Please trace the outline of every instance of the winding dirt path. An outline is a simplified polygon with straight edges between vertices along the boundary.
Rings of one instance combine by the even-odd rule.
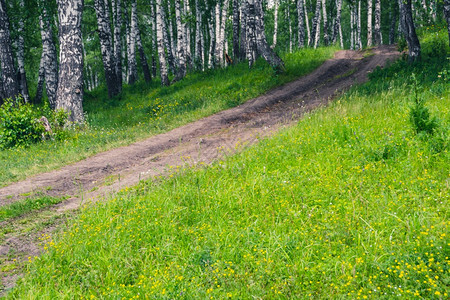
[[[0,189],[0,206],[7,205],[19,200],[21,195],[39,191],[52,196],[69,196],[69,199],[49,209],[53,214],[53,218],[79,208],[82,201],[100,199],[125,187],[134,185],[143,180],[170,172],[170,166],[178,166],[187,164],[209,163],[226,154],[234,151],[242,145],[249,145],[274,132],[279,128],[294,122],[303,114],[321,105],[326,105],[330,99],[354,85],[367,81],[367,74],[379,66],[383,67],[387,62],[396,59],[399,55],[394,46],[382,46],[367,52],[360,52],[344,50],[336,53],[335,58],[327,61],[312,73],[297,80],[270,91],[237,107],[216,114],[178,128],[164,134],[157,135],[131,145],[107,151],[52,172],[44,173],[10,185]],[[58,227],[54,224],[25,233],[14,231],[16,219],[8,223],[2,222],[0,226],[9,226],[14,229],[0,240],[0,259],[6,262],[39,254],[38,237]],[[0,293],[13,285],[18,275],[13,272],[6,272],[2,275],[3,289],[0,284]]]

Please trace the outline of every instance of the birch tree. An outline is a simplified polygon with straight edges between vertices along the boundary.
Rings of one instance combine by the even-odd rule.
[[[42,43],[42,62],[44,70],[44,74],[46,87],[46,91],[49,104],[52,109],[56,109],[56,96],[58,84],[58,65],[57,54],[55,42],[53,38],[53,31],[50,22],[52,19],[48,13],[47,9],[44,4],[42,8],[42,14],[40,17],[40,28]]]
[[[3,93],[5,98],[15,98],[19,93],[19,87],[15,70],[14,63],[9,25],[9,19],[7,13],[7,9],[6,5],[5,0],[0,0],[0,58],[3,89]]]
[[[122,90],[122,48],[121,44],[122,28],[121,30],[122,24],[122,9],[121,0],[112,0],[113,11],[114,29],[114,51],[115,63],[114,67],[116,79],[117,91],[119,94]]]
[[[341,20],[342,4],[342,0],[336,0],[336,16],[333,28],[333,33],[332,42],[333,44],[337,42],[337,37],[339,34],[340,38],[340,45],[342,49],[343,47],[343,41],[341,25]]]
[[[194,58],[196,68],[199,69],[203,70],[204,64],[204,52],[202,24],[202,12],[199,5],[199,0],[195,0],[195,14],[196,18],[195,27],[195,55],[194,53],[195,60]]]
[[[182,13],[181,10],[180,3],[179,1],[175,1],[176,24],[177,28],[177,39],[178,37],[177,49],[178,67],[174,81],[178,81],[185,77],[186,73],[186,66],[185,47],[184,38],[185,30],[184,30],[181,18]]]
[[[239,43],[240,35],[239,36],[240,30],[240,11],[239,0],[233,0],[233,50],[233,54],[235,61],[239,60],[240,58],[240,47]]]
[[[274,29],[273,38],[272,49],[274,49],[275,48],[277,43],[278,27],[278,9],[279,3],[278,5],[278,0],[274,0]]]
[[[323,21],[324,41],[325,45],[328,45],[329,40],[328,31],[328,22],[327,13],[326,0],[322,0],[322,11]]]
[[[56,108],[67,111],[69,115],[69,121],[74,122],[82,122],[84,118],[82,103],[83,99],[83,61],[82,38],[81,25],[83,10],[83,0],[57,0],[58,10],[60,50],[60,64],[58,85],[56,101]]]
[[[163,14],[161,4],[162,0],[156,0],[156,22],[157,42],[158,52],[160,67],[160,71],[161,83],[164,87],[169,85],[168,73],[167,70],[164,43],[164,38],[163,33],[165,28],[164,23]]]
[[[136,45],[137,23],[137,0],[132,0],[131,5],[131,18],[130,22],[126,22],[129,24],[127,32],[127,37],[128,45],[127,49],[128,69],[128,84],[133,85],[138,79],[137,67],[136,56]]]
[[[304,4],[303,0],[297,0],[297,4],[298,24],[298,46],[299,48],[303,48],[305,45],[305,35],[304,20],[305,16],[304,13],[304,9],[303,4]]]
[[[444,0],[444,16],[447,22],[447,27],[449,38],[449,47],[450,45],[450,0]]]
[[[368,0],[367,15],[367,47],[371,47],[372,45],[373,36],[372,29],[372,18],[373,4],[372,0]]]
[[[24,4],[24,0],[19,0],[19,7],[21,13],[19,17],[18,27],[17,50],[17,58],[18,74],[18,78],[19,90],[25,102],[29,102],[29,98],[28,87],[25,69],[25,44],[23,34],[24,36],[24,16],[26,16],[25,6]]]
[[[115,57],[114,53],[113,42],[109,12],[108,1],[100,0],[94,0],[94,7],[96,12],[98,28],[99,39],[101,48],[102,59],[104,68],[105,79],[107,87],[109,99],[120,93],[117,82],[118,84],[116,69]]]
[[[402,30],[408,45],[409,57],[410,61],[415,61],[420,59],[421,52],[421,48],[419,40],[416,33],[412,14],[412,10],[411,5],[412,5],[411,0],[407,0],[406,2],[399,0],[401,9],[401,24]]]
[[[249,5],[249,9],[250,15],[253,11],[255,15],[256,39],[257,50],[260,55],[274,68],[278,70],[284,70],[284,64],[280,57],[271,49],[267,42],[265,34],[264,13],[261,1],[248,0]]]
[[[382,41],[381,24],[381,0],[375,0],[375,8],[374,13],[375,17],[374,28],[374,44],[377,45],[381,45]]]
[[[316,5],[315,14],[312,25],[310,40],[309,41],[309,45],[312,46],[316,47],[318,43],[318,39],[320,36],[320,28],[321,4],[321,0],[317,0]]]

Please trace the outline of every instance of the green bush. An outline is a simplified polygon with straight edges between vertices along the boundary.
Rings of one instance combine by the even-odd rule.
[[[0,148],[4,149],[16,147],[25,147],[48,138],[55,138],[59,140],[67,138],[67,130],[63,127],[67,120],[67,114],[63,111],[52,111],[46,106],[42,108],[38,108],[28,103],[25,103],[21,97],[16,99],[7,99],[0,108]],[[47,118],[52,128],[52,132],[47,132],[42,124],[39,120],[43,115]]]

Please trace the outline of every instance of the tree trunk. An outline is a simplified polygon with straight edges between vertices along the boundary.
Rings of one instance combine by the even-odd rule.
[[[237,61],[240,59],[240,48],[239,41],[240,35],[239,37],[240,21],[240,13],[239,0],[233,0],[233,52],[234,60]]]
[[[4,98],[14,98],[19,95],[20,92],[14,65],[9,25],[9,21],[6,8],[5,0],[0,0],[0,60],[1,66]]]
[[[325,45],[328,45],[329,41],[328,30],[328,22],[326,6],[326,0],[323,0],[322,5],[323,25],[324,35],[324,41]]]
[[[209,34],[210,40],[208,56],[208,68],[214,68],[215,64],[216,34],[216,29],[214,25],[215,10],[214,13],[211,13],[210,19],[208,23],[209,25],[208,30],[209,28]],[[208,5],[206,1],[205,5],[207,5],[207,7],[206,11],[209,11]]]
[[[115,65],[114,65],[116,80],[117,91],[119,94],[122,90],[122,52],[121,41],[122,29],[121,31],[122,23],[122,8],[121,0],[112,0],[114,18],[115,22],[114,27],[114,49]]]
[[[310,35],[309,45],[312,46],[316,46],[317,38],[317,32],[320,32],[320,20],[321,10],[320,12],[321,4],[321,0],[317,0],[315,14],[312,25],[311,36]]]
[[[350,49],[353,50],[355,49],[355,9],[354,4],[351,4],[350,7]]]
[[[25,69],[24,36],[23,38],[24,30],[24,24],[23,15],[19,16],[18,29],[18,34],[19,32],[17,43],[17,59],[18,65],[19,89],[25,102],[29,102],[30,98],[29,95],[27,82]],[[25,14],[24,0],[19,0],[19,4],[22,14]]]
[[[41,37],[42,39],[43,48],[42,52],[44,68],[45,75],[46,91],[49,104],[52,109],[56,109],[56,97],[58,85],[58,61],[55,43],[53,37],[53,32],[50,21],[51,19],[45,7],[42,7],[42,16],[40,16]]]
[[[202,12],[201,10],[198,1],[200,0],[195,0],[196,20],[196,24],[195,45],[195,64],[197,69],[203,70],[204,64],[204,55],[202,39]]]
[[[137,24],[137,0],[133,0],[131,3],[131,21],[127,23],[129,24],[127,32],[128,46],[127,50],[128,66],[128,84],[133,85],[138,79],[137,67],[136,58],[136,46]]]
[[[247,12],[246,11],[247,21],[247,58],[249,62],[249,66],[252,66],[256,60],[257,51],[256,36],[255,30],[256,28],[256,16],[254,0],[246,0],[247,4],[246,6]]]
[[[308,39],[308,46],[311,40],[311,35],[309,23],[308,11],[307,10],[306,0],[300,0],[303,1],[304,12],[306,28]]]
[[[184,45],[185,47],[184,38],[184,33],[185,33],[182,22],[181,18],[182,12],[180,7],[180,3],[179,1],[175,1],[175,7],[176,19],[178,46],[177,50],[178,54],[177,56],[178,58],[178,68],[176,74],[176,75],[173,81],[175,82],[180,80],[185,77],[186,73],[186,61],[185,52]]]
[[[258,53],[274,68],[281,71],[284,70],[284,64],[280,57],[271,49],[266,40],[265,32],[264,17],[264,13],[261,1],[249,0],[249,7],[250,15],[254,11],[255,15],[256,41]]]
[[[228,50],[225,46],[226,42],[225,32],[225,28],[227,17],[229,4],[229,0],[224,0],[224,1],[221,13],[220,34],[220,39],[221,43],[219,49],[220,47],[220,60],[221,66],[224,66],[225,62],[224,55]]]
[[[151,80],[151,74],[148,63],[147,57],[146,57],[142,42],[141,35],[138,24],[137,22],[136,42],[139,53],[140,59],[141,64],[144,76],[144,78],[146,82],[150,82]]]
[[[381,0],[375,0],[375,8],[374,15],[375,13],[374,32],[374,44],[377,45],[381,45],[382,43],[381,23]]]
[[[248,19],[247,11],[246,6],[247,8],[247,1],[243,1],[241,2],[240,13],[241,26],[240,35],[240,54],[239,58],[242,60],[246,59],[247,55],[246,56],[247,42],[247,17]]]
[[[42,53],[40,61],[38,77],[37,87],[35,96],[33,100],[34,105],[35,104],[39,104],[42,103],[43,87],[44,87],[45,77],[45,71],[44,58],[44,54]]]
[[[421,55],[421,48],[419,40],[416,33],[414,24],[413,20],[411,4],[412,4],[411,0],[407,0],[406,3],[401,0],[401,7],[402,29],[408,45],[409,53],[409,60],[414,61],[419,60]]]
[[[152,73],[153,77],[156,77],[157,73],[157,61],[156,57],[155,52],[157,53],[158,52],[157,39],[156,18],[156,9],[154,4],[154,0],[151,0],[150,6],[151,10],[151,14],[152,18],[151,17],[152,35]]]
[[[398,16],[398,7],[397,3],[394,3],[391,7],[390,15],[391,19],[391,23],[389,37],[389,44],[391,44],[391,45],[395,43],[396,36],[396,32]]]
[[[334,45],[337,41],[338,34],[339,35],[341,35],[341,16],[342,8],[342,0],[336,0],[336,16],[333,29],[333,35],[332,42]],[[343,48],[342,37],[342,35],[341,38],[341,48]]]
[[[176,48],[174,44],[175,40],[174,35],[172,30],[173,30],[172,22],[170,16],[171,11],[170,6],[170,2],[168,2],[168,11],[167,13],[169,18],[166,18],[166,12],[162,6],[160,7],[161,11],[161,16],[163,23],[162,22],[163,30],[163,39],[165,47],[167,50],[167,59],[170,71],[174,74],[176,69],[176,65],[174,52]]]
[[[113,51],[113,43],[111,31],[110,20],[108,17],[107,11],[109,11],[109,7],[105,5],[105,0],[95,0],[94,5],[95,10],[97,18],[99,39],[101,47],[102,58],[104,69],[106,85],[107,85],[109,99],[113,97],[119,93],[117,82],[117,78],[115,58]]]
[[[304,13],[303,0],[297,0],[297,4],[298,22],[298,46],[299,48],[303,48],[305,45],[305,37],[304,18],[305,18]]]
[[[450,0],[444,0],[444,15],[447,22],[447,26],[449,38],[449,47],[450,45]]]
[[[367,16],[368,14],[367,29],[367,47],[371,47],[372,45],[373,38],[372,29],[372,9],[373,11],[372,4],[372,0],[368,0],[368,11]]]
[[[288,2],[288,5],[286,7],[286,19],[288,23],[289,37],[288,41],[289,43],[289,53],[292,53],[293,44],[292,33],[291,19],[290,14],[290,6]]]
[[[82,122],[84,118],[82,103],[83,99],[83,56],[81,24],[83,9],[83,0],[58,0],[59,37],[60,41],[60,64],[58,85],[56,101],[56,109],[63,109],[69,113],[69,121],[74,122]]]
[[[361,0],[358,0],[358,6],[357,23],[357,39],[358,49],[362,49],[363,45],[362,47],[361,30]]]
[[[157,39],[158,51],[160,66],[160,72],[161,82],[163,86],[168,86],[169,84],[168,74],[167,70],[164,43],[164,39],[163,32],[165,29],[162,9],[161,4],[162,0],[156,0],[156,19]]]
[[[185,48],[186,64],[189,69],[192,69],[192,61],[191,40],[191,33],[190,22],[188,21],[191,17],[190,7],[189,0],[184,0],[184,5],[185,17],[187,20],[184,24],[184,28],[185,32],[184,36],[186,37],[184,38],[185,44]]]
[[[273,38],[272,49],[274,49],[275,48],[277,43],[278,27],[278,9],[279,3],[278,5],[278,0],[273,0],[275,1],[274,6],[274,29]]]

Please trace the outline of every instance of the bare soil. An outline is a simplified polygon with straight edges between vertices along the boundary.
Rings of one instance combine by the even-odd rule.
[[[69,199],[49,209],[54,216],[67,213],[78,208],[83,201],[100,201],[110,194],[144,180],[168,173],[174,167],[189,164],[210,163],[228,153],[241,149],[243,145],[250,145],[280,128],[298,120],[303,114],[329,102],[334,97],[353,86],[368,80],[367,75],[377,67],[384,67],[387,62],[395,60],[399,55],[394,46],[382,46],[365,52],[344,50],[336,53],[335,58],[327,61],[312,73],[299,79],[270,91],[237,107],[213,115],[165,133],[151,137],[146,140],[98,154],[89,158],[48,173],[44,173],[10,185],[0,189],[0,207],[22,199],[24,194],[40,192],[53,196],[70,196]],[[34,256],[40,254],[39,237],[44,233],[48,233],[59,227],[53,223],[47,226],[37,226],[38,230],[20,230],[20,218],[0,224],[13,228],[0,242],[0,267],[13,261],[23,261],[29,256]],[[13,286],[20,272],[20,267],[17,271],[1,272],[0,294]]]

